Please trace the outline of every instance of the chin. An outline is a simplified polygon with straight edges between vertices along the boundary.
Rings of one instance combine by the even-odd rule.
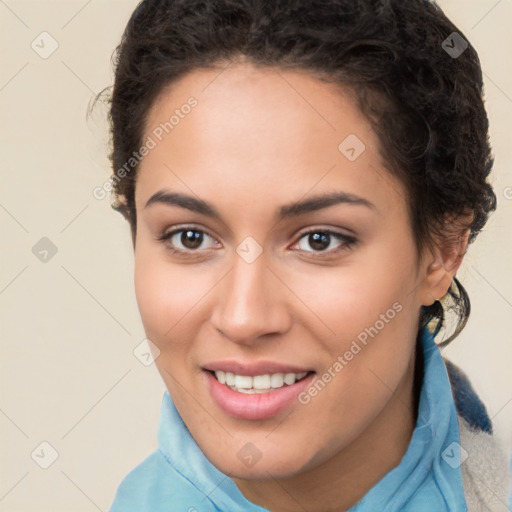
[[[220,454],[212,458],[207,455],[210,461],[223,473],[232,478],[244,480],[267,480],[270,478],[287,478],[292,477],[307,470],[311,462],[305,459],[305,454],[296,449],[297,443],[290,447],[290,449],[285,451],[279,448],[273,450],[264,448],[259,452],[254,449],[256,443],[252,444],[248,443],[245,448],[238,451],[234,458],[227,459]]]

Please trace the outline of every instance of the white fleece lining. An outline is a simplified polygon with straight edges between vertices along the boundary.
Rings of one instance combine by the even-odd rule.
[[[508,503],[512,479],[508,459],[496,438],[485,431],[472,429],[469,424],[462,416],[458,415],[458,420],[460,435],[460,444],[468,453],[467,459],[461,464],[461,468],[464,491],[469,512],[509,512]]]

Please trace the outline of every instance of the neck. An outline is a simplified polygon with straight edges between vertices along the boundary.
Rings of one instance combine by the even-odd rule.
[[[248,500],[273,512],[295,512],[300,509],[310,512],[337,512],[344,511],[357,503],[382,477],[399,464],[408,447],[416,424],[423,371],[423,360],[421,346],[418,342],[415,356],[411,361],[401,381],[384,408],[368,427],[353,442],[320,466],[306,472],[284,479],[272,479],[263,481],[233,480]]]

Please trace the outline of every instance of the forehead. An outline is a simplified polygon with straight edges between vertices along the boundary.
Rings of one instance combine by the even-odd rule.
[[[183,189],[180,175],[198,194],[201,190],[210,195],[227,188],[251,191],[244,200],[262,193],[266,201],[274,197],[281,203],[284,190],[290,199],[297,199],[310,191],[341,190],[364,196],[373,196],[372,202],[378,202],[377,196],[397,202],[393,192],[403,198],[404,190],[384,167],[379,150],[379,141],[366,118],[359,112],[350,93],[334,84],[321,81],[304,72],[269,68],[257,68],[249,64],[236,64],[224,68],[195,70],[163,90],[148,113],[144,137],[161,138],[141,163],[139,169],[139,195],[152,193],[158,182]],[[184,108],[192,97],[197,104],[192,108]]]
[[[179,110],[192,96],[199,103],[187,120],[172,130],[174,135],[185,131],[187,136],[193,135],[195,140],[206,144],[215,137],[217,144],[224,143],[232,147],[233,135],[237,134],[237,142],[247,142],[242,149],[248,150],[255,147],[249,145],[250,140],[265,144],[268,149],[272,142],[283,151],[300,138],[309,140],[313,143],[318,140],[335,143],[350,130],[363,138],[373,137],[369,124],[356,108],[349,91],[331,83],[322,82],[304,71],[292,71],[269,67],[256,67],[249,63],[228,65],[224,68],[194,70],[167,87],[160,93],[149,112],[146,124],[146,132],[169,119],[175,110]],[[277,132],[281,137],[275,138]]]

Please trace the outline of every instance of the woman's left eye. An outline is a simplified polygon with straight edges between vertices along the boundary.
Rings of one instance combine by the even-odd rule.
[[[352,245],[356,243],[356,239],[351,236],[345,235],[341,233],[326,229],[313,229],[315,230],[310,230],[302,234],[299,240],[299,245],[302,240],[305,239],[308,245],[316,250],[310,251],[300,248],[306,252],[320,253],[321,257],[324,254],[329,254],[349,249]],[[331,244],[333,237],[341,241],[337,248],[326,250]]]
[[[300,250],[321,255],[349,249],[357,241],[354,237],[330,230],[326,229],[314,229],[301,234],[299,240],[296,245],[299,245]],[[170,250],[175,253],[186,253],[197,252],[207,237],[213,240],[215,244],[220,245],[213,238],[204,231],[193,227],[183,227],[169,232],[165,232],[157,238],[158,241],[167,243],[170,242]],[[338,247],[330,248],[333,238],[340,240]],[[300,246],[303,239],[313,249],[312,251]]]

